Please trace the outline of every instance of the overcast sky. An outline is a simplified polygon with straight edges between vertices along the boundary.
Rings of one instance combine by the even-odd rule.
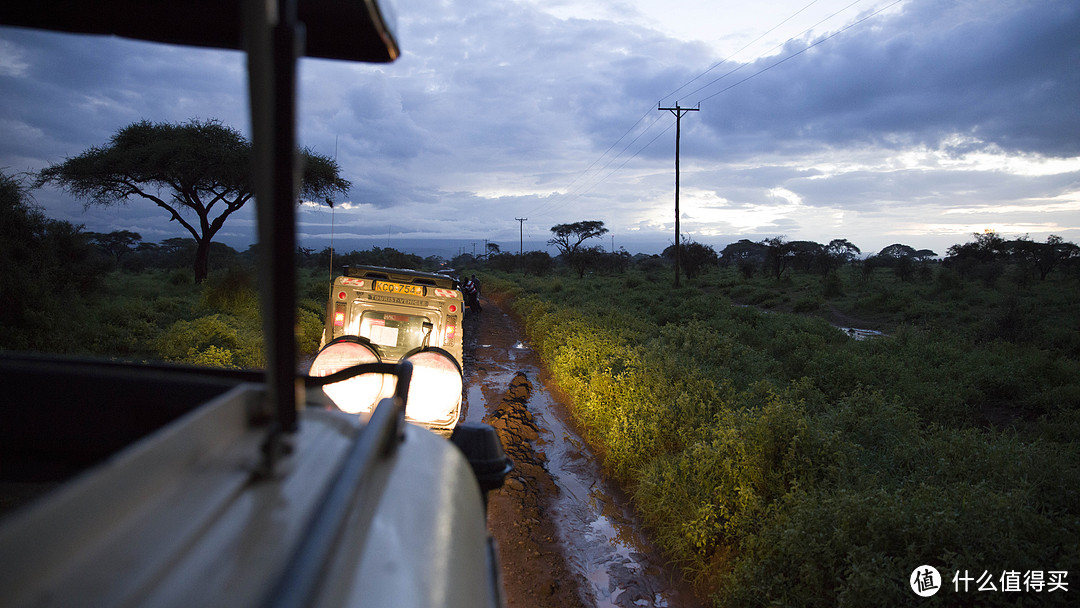
[[[515,252],[523,229],[526,250],[540,247],[554,224],[598,218],[613,232],[599,244],[653,253],[674,241],[675,117],[657,106],[701,108],[683,116],[681,145],[681,228],[684,236],[720,248],[734,240],[785,236],[790,240],[848,239],[869,254],[897,241],[940,253],[986,229],[1043,240],[1051,233],[1080,243],[1080,3],[1075,0],[800,0],[750,4],[741,0],[400,0],[396,4],[402,58],[387,66],[304,59],[300,67],[300,144],[337,158],[353,187],[333,211],[308,204],[299,211],[301,243],[321,249],[333,234],[339,249],[391,246],[420,249],[412,239],[432,239],[420,254],[453,255],[487,239]],[[171,122],[213,118],[249,133],[242,54],[0,27],[0,167],[9,173],[33,172],[107,141],[118,129],[140,120]],[[49,216],[72,221],[93,231],[134,230],[151,242],[185,233],[148,201],[90,211],[61,191],[43,188],[33,194]],[[253,209],[229,220],[219,240],[241,248],[254,239]]]

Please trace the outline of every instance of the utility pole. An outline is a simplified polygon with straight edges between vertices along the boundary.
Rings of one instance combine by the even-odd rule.
[[[516,221],[519,221],[519,259],[523,254],[523,222],[529,218],[515,218]]]
[[[675,107],[664,108],[658,107],[658,111],[670,111],[677,119],[675,163],[675,279],[674,285],[678,287],[680,283],[680,252],[681,248],[680,237],[680,213],[679,208],[680,174],[679,162],[680,156],[681,119],[684,114],[691,111],[699,111],[701,108],[683,108],[677,103]]]

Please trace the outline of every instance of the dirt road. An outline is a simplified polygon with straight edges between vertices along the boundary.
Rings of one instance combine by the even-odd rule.
[[[544,608],[586,606],[610,607],[699,606],[695,599],[657,564],[663,563],[650,548],[618,490],[604,480],[595,457],[573,428],[557,391],[549,387],[538,358],[528,346],[518,325],[496,303],[483,299],[483,313],[465,316],[465,344],[466,420],[487,422],[496,428],[515,467],[503,488],[490,494],[488,524],[499,545],[507,606]]]

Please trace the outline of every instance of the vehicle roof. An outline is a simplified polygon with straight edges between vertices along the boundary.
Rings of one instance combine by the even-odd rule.
[[[11,0],[0,3],[0,24],[76,33],[112,35],[149,41],[227,49],[243,49],[243,2],[238,0],[104,0],[95,2],[63,0]],[[297,17],[306,29],[304,56],[355,61],[392,62],[400,53],[392,28],[392,13],[368,0],[297,0]]]
[[[356,278],[380,278],[400,282],[430,285],[447,289],[457,289],[452,278],[442,274],[408,269],[401,269],[367,265],[356,265],[354,266],[344,266],[343,271],[344,276]]]

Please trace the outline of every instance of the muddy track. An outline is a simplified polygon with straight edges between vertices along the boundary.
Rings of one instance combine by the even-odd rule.
[[[515,321],[494,303],[485,299],[483,313],[466,315],[464,353],[466,392],[465,420],[486,422],[495,427],[515,467],[502,488],[489,494],[488,526],[498,543],[507,608],[671,606],[696,606],[694,598],[657,564],[663,563],[649,547],[620,492],[603,479],[597,460],[568,422],[568,416],[554,388],[545,386],[546,376]]]

